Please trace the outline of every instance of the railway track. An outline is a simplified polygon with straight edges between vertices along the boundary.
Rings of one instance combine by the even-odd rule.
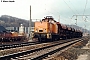
[[[37,44],[40,44],[40,42],[25,42],[23,43],[10,44],[4,44],[0,45],[0,50],[3,50],[13,48],[26,46]]]
[[[48,57],[48,56],[53,54],[71,45],[77,42],[78,42],[78,40],[76,41],[68,42],[66,43],[54,46],[44,49],[38,51],[32,52],[34,53],[29,53],[29,54],[17,57],[16,60],[19,59],[17,60],[22,60],[26,59],[27,60],[28,59],[33,60],[37,60],[35,59],[40,60],[41,60],[46,57]],[[13,58],[11,59],[13,60]],[[14,57],[14,59],[15,59],[15,58]]]
[[[63,49],[64,49],[69,46],[77,42],[82,40],[83,39],[78,39],[74,41],[66,41],[65,43],[65,41],[61,43],[60,42],[58,43],[47,46],[46,46],[39,48],[29,50],[21,52],[11,54],[3,56],[0,57],[0,59],[9,60],[13,60],[14,59],[18,60],[27,59],[32,59],[30,60],[38,59],[39,60],[44,58],[48,56],[49,55],[51,55]],[[42,52],[43,52],[43,53],[42,54]]]
[[[26,46],[38,44],[42,44],[39,42],[22,42],[24,43],[19,43],[9,44],[11,43],[7,44],[0,44],[0,50],[3,50],[13,48]]]

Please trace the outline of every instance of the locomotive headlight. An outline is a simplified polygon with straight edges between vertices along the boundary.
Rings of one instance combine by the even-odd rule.
[[[51,34],[47,34],[47,38],[51,38]]]
[[[46,29],[44,29],[44,32],[46,32]]]
[[[37,28],[35,32],[38,32]]]

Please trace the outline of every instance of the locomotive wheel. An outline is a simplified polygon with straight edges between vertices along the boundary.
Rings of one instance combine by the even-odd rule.
[[[64,37],[61,38],[64,40],[66,40],[68,38],[64,36]]]
[[[38,38],[36,39],[40,42],[42,42],[41,37],[36,35],[35,38]]]
[[[42,42],[41,37],[38,37],[38,41],[41,42]]]
[[[55,41],[55,36],[52,36],[52,37],[51,41]]]

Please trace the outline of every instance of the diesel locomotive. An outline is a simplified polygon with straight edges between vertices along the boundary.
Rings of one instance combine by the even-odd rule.
[[[33,38],[37,38],[39,42],[41,42],[45,41],[45,42],[49,41],[53,41],[63,39],[76,38],[82,37],[83,32],[79,30],[73,29],[75,28],[67,27],[66,25],[62,24],[59,22],[55,21],[53,17],[51,16],[45,16],[47,17],[43,17],[45,18],[40,21],[36,21],[35,23],[35,27],[34,31]]]

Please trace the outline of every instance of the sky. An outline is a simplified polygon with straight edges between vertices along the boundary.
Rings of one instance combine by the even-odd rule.
[[[45,17],[46,16],[53,16],[53,18],[57,21],[58,21],[63,24],[67,24],[72,25],[70,24],[76,25],[76,21],[75,18],[76,20],[76,15],[78,15],[77,18],[77,26],[79,26],[87,29],[90,30],[90,16],[83,16],[86,15],[90,15],[90,0],[13,0],[16,2],[1,2],[0,0],[0,16],[3,15],[9,15],[15,17],[16,17],[28,20],[30,19],[30,5],[31,7],[31,17],[33,21],[36,19],[41,19]],[[10,0],[5,0],[8,1]]]

